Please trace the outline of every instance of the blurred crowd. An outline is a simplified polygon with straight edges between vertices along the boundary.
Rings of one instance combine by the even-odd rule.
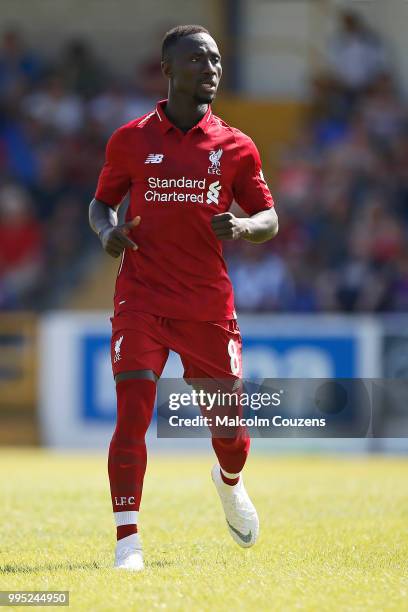
[[[382,41],[355,14],[347,12],[342,15],[340,31],[331,42],[328,54],[328,69],[313,79],[310,111],[296,141],[282,156],[277,182],[273,189],[280,221],[280,230],[276,239],[259,248],[243,244],[239,253],[229,248],[229,270],[235,285],[236,304],[239,310],[267,310],[297,312],[338,311],[350,312],[407,311],[408,305],[408,109],[400,97]]]
[[[225,251],[239,311],[309,312],[322,311],[385,311],[408,310],[408,120],[407,108],[401,99],[382,41],[355,14],[344,13],[340,29],[329,45],[327,70],[313,78],[310,111],[297,139],[282,157],[276,184],[271,185],[281,223],[278,237],[260,248],[242,241],[226,245]],[[52,65],[28,49],[18,31],[10,30],[4,33],[0,46],[0,309],[43,308],[55,305],[78,282],[91,250],[98,245],[91,237],[86,218],[104,156],[106,140],[117,126],[148,111],[158,98],[165,96],[165,84],[156,61],[135,68],[134,81],[124,83],[105,68],[83,40],[68,41]]]
[[[62,47],[61,54],[51,63],[27,48],[20,32],[11,28],[5,32],[0,43],[0,309],[34,308],[39,309],[59,304],[86,271],[87,254],[98,245],[92,238],[87,222],[88,205],[94,194],[97,178],[103,163],[106,141],[116,127],[150,110],[154,100],[165,94],[163,79],[158,78],[157,64],[149,63],[134,70],[134,82],[122,82],[111,74],[83,40],[72,40]]]

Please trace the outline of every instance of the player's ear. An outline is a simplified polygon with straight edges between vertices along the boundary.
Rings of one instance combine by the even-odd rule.
[[[162,72],[164,76],[170,79],[172,75],[171,62],[166,58],[161,61],[161,66]]]

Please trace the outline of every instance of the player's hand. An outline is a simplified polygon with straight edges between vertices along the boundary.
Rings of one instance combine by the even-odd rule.
[[[238,218],[229,212],[218,214],[213,216],[211,220],[211,226],[217,238],[221,240],[235,240],[243,237],[246,232],[246,218]]]
[[[138,247],[128,236],[131,230],[138,226],[141,220],[141,216],[137,216],[130,221],[119,226],[113,226],[103,231],[100,236],[101,243],[105,251],[111,256],[116,258],[120,256],[125,248],[128,248],[135,251]]]

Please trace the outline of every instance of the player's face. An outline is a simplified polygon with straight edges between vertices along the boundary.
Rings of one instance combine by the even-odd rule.
[[[181,38],[173,49],[168,67],[167,74],[171,78],[173,90],[190,96],[199,103],[210,103],[216,95],[222,72],[220,51],[212,37],[204,33],[200,33]]]

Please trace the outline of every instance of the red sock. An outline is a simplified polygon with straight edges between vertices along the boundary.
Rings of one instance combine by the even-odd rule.
[[[239,476],[233,479],[229,478],[226,477],[223,473],[221,469],[220,470],[220,474],[223,481],[226,484],[233,486],[237,484],[239,480]]]
[[[124,538],[132,534],[137,533],[137,525],[135,524],[131,524],[127,525],[122,525],[117,527],[117,540],[123,539]]]
[[[119,539],[136,532],[137,517],[140,504],[147,459],[145,437],[153,412],[156,389],[156,385],[153,381],[144,379],[131,379],[118,382],[116,386],[117,400],[117,424],[109,448],[108,468],[113,510]]]
[[[250,438],[247,429],[242,426],[238,426],[233,432],[229,432],[227,438],[219,437],[222,436],[222,429],[212,431],[212,445],[218,459],[219,464],[225,472],[231,475],[239,474],[242,470],[246,462],[250,448]],[[242,381],[232,379],[228,381],[228,392],[240,393],[241,389],[240,385]],[[230,478],[221,472],[223,482],[232,486],[238,483],[239,477]],[[236,407],[226,412],[230,416],[242,415],[242,408]],[[225,414],[221,406],[220,414]],[[233,437],[230,433],[234,433]]]
[[[235,438],[212,438],[212,444],[218,459],[219,465],[228,473],[236,474],[241,472],[244,466],[250,450],[250,438],[246,433],[241,431],[239,435]],[[223,481],[227,484],[231,484],[228,478],[221,474]]]

